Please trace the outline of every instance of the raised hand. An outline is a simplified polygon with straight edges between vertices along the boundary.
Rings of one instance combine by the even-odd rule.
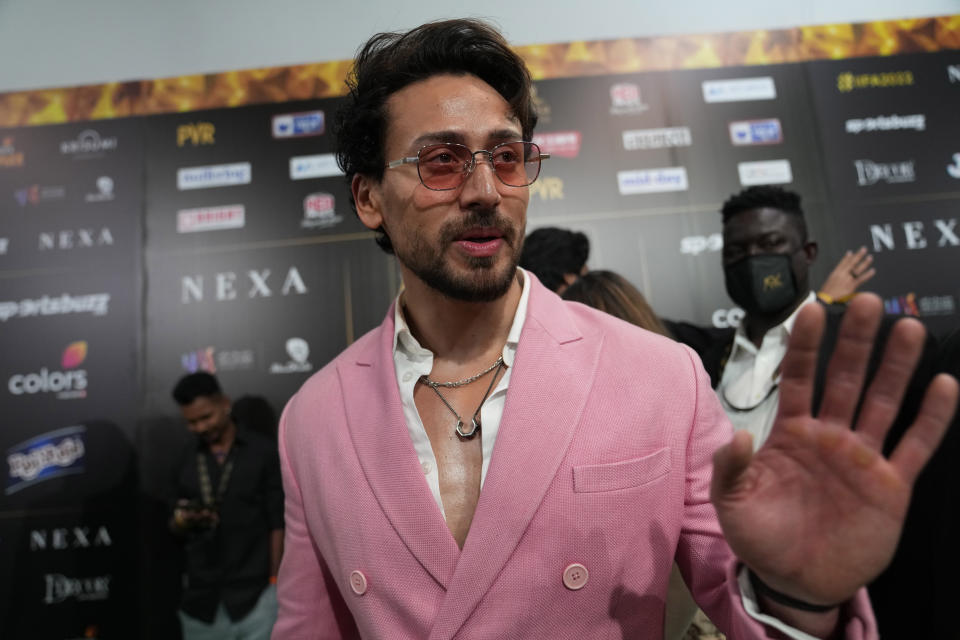
[[[845,302],[853,296],[861,285],[873,278],[876,273],[876,269],[871,267],[873,256],[868,253],[866,247],[862,247],[855,252],[847,251],[829,275],[824,283],[820,288],[819,293],[828,295],[830,301]]]
[[[866,394],[854,429],[853,421],[874,339],[882,317],[882,301],[872,294],[862,294],[849,304],[828,369],[820,415],[810,415],[815,370],[824,321],[824,308],[810,303],[798,314],[782,369],[778,414],[770,436],[761,449],[753,455],[749,433],[740,432],[715,454],[711,496],[726,538],[736,555],[773,589],[812,604],[831,604],[845,601],[884,569],[895,550],[909,503],[912,485],[944,434],[957,404],[958,382],[945,374],[931,381],[916,419],[888,460],[880,453],[884,438],[902,403],[904,391],[924,345],[925,330],[917,320],[900,320],[891,331],[880,366]]]

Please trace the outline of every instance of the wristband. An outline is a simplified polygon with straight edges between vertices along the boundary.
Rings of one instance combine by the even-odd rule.
[[[839,607],[841,603],[829,605],[822,605],[814,604],[799,600],[775,590],[763,582],[753,571],[748,568],[748,573],[750,581],[755,593],[764,595],[771,600],[779,604],[792,608],[804,611],[816,613],[825,613]]]
[[[818,299],[819,299],[824,303],[828,305],[834,304],[835,302],[834,298],[830,295],[822,291],[818,291],[816,295]]]
[[[269,584],[272,585],[276,585],[277,583],[277,576],[274,575],[269,577]]]

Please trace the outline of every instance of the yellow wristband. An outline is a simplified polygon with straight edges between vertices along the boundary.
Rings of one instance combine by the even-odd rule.
[[[834,300],[832,296],[824,292],[821,291],[816,294],[819,299],[826,304],[831,305],[829,304],[834,304]]]

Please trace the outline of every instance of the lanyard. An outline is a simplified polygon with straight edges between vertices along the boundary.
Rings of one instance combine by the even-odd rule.
[[[197,461],[198,475],[203,503],[207,505],[221,504],[233,467],[232,449],[225,464],[224,464],[218,485],[215,500],[212,489],[212,484],[205,456],[202,452],[197,452]]]

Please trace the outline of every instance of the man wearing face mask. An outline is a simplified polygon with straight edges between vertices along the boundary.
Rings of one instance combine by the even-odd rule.
[[[730,197],[723,205],[723,266],[727,291],[733,301],[745,310],[745,315],[736,331],[728,335],[711,356],[704,355],[705,364],[713,379],[718,380],[717,394],[734,427],[751,432],[755,450],[767,439],[778,407],[780,367],[796,317],[804,304],[817,303],[817,296],[811,289],[809,270],[817,256],[818,245],[809,239],[799,194],[778,187],[760,186],[746,189]],[[829,356],[833,351],[844,307],[828,304],[824,339],[821,345],[814,392],[813,410],[819,409]],[[934,350],[930,340],[915,376],[899,419],[901,423],[915,412],[923,387],[932,375]],[[891,323],[884,322],[869,365],[868,377],[874,374]],[[903,433],[896,426],[891,433]]]

